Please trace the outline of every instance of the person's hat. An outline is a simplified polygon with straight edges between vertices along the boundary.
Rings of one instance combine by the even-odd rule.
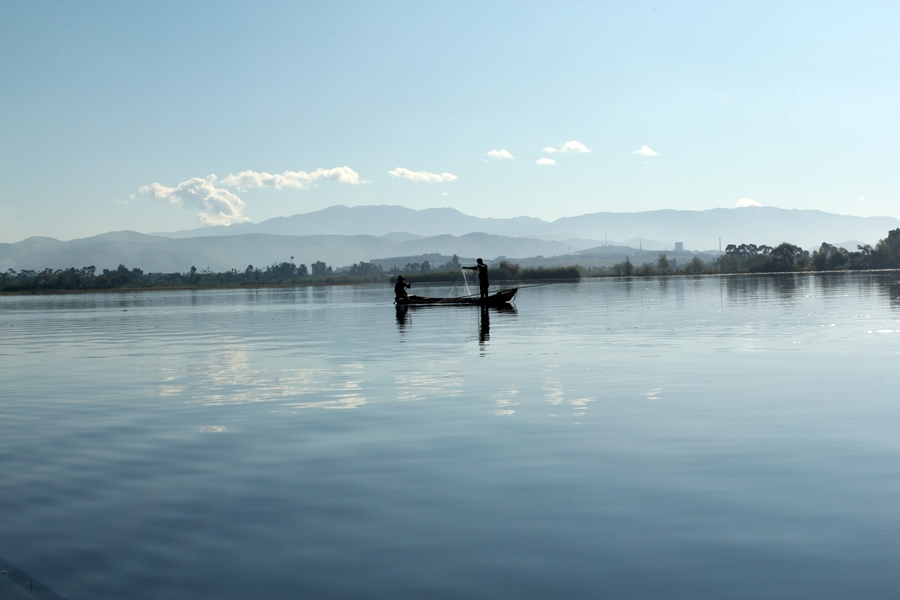
[[[404,279],[402,275],[398,275],[397,279],[399,280],[397,281],[402,280]]]

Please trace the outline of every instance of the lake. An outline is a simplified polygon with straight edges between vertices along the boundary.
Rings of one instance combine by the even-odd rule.
[[[900,368],[900,273],[847,274],[590,280],[520,289],[515,309],[482,311],[474,307],[394,308],[390,285],[0,297],[0,556],[13,572],[0,578],[0,596],[79,599],[368,598],[890,598],[900,589]],[[418,295],[456,294],[449,287],[413,285]],[[31,595],[10,577],[17,574],[41,586]]]

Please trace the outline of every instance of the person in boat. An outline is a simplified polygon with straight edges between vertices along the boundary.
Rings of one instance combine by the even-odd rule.
[[[476,258],[476,266],[466,267],[461,267],[465,269],[477,271],[478,273],[480,293],[480,299],[483,300],[487,298],[489,285],[488,273],[488,269],[481,258]]]
[[[395,302],[406,301],[408,300],[408,295],[406,289],[411,288],[411,284],[405,281],[402,275],[398,275],[397,280],[394,287],[395,293]]]

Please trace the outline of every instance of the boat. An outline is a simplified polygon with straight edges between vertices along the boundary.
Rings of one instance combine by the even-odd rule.
[[[435,298],[411,295],[406,298],[394,300],[397,305],[419,306],[428,305],[443,305],[500,307],[508,305],[516,295],[518,288],[512,288],[498,291],[488,296],[483,300],[478,297],[472,296],[468,296],[449,298]]]

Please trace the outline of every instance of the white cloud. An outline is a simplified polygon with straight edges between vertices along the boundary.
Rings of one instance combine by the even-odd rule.
[[[763,206],[762,204],[753,199],[749,198],[743,198],[736,202],[735,207],[759,207]]]
[[[263,172],[257,172],[249,170],[241,172],[236,175],[230,174],[221,181],[222,185],[233,187],[244,190],[249,188],[272,187],[279,189],[286,187],[305,189],[315,186],[315,182],[319,180],[335,180],[343,183],[354,184],[364,183],[356,172],[348,166],[326,169],[320,168],[310,173],[303,171],[286,171],[282,174],[271,174]]]
[[[582,143],[574,140],[573,141],[569,141],[559,146],[558,148],[554,147],[545,147],[543,152],[550,153],[560,152],[567,153],[588,153],[592,151]]]
[[[515,157],[505,149],[498,150],[492,150],[486,153],[491,157],[498,159],[512,159]]]
[[[550,158],[542,157],[536,161],[536,164],[540,166],[554,166],[557,164],[555,160]]]
[[[405,178],[415,182],[426,182],[431,183],[452,181],[458,179],[457,176],[447,172],[440,174],[433,173],[412,171],[407,169],[399,167],[388,172],[393,177]]]
[[[863,196],[859,196],[858,199],[860,201],[865,201],[865,198]]]
[[[248,221],[243,215],[244,203],[239,196],[225,188],[229,187],[241,190],[263,187],[308,189],[315,186],[317,180],[332,180],[352,184],[365,183],[353,169],[346,166],[329,169],[318,169],[310,173],[303,171],[287,171],[282,174],[272,174],[250,170],[241,172],[236,175],[230,174],[219,182],[214,174],[204,178],[194,178],[179,184],[174,188],[155,183],[140,187],[140,193],[143,197],[167,201],[173,204],[179,204],[188,209],[196,210],[198,219],[205,225],[228,225],[234,223]]]
[[[186,208],[198,211],[197,216],[201,223],[208,225],[226,225],[249,220],[243,216],[244,203],[237,195],[226,189],[216,187],[215,183],[217,179],[215,175],[211,175],[206,178],[193,178],[179,184],[174,189],[157,183],[139,187],[141,195],[148,198],[167,201],[173,204],[179,204]]]
[[[589,149],[583,144],[577,141],[569,141],[562,145],[560,152],[584,153],[588,153],[592,150]]]
[[[659,153],[656,152],[649,147],[645,145],[640,148],[640,149],[633,152],[633,154],[651,157],[659,156]]]

